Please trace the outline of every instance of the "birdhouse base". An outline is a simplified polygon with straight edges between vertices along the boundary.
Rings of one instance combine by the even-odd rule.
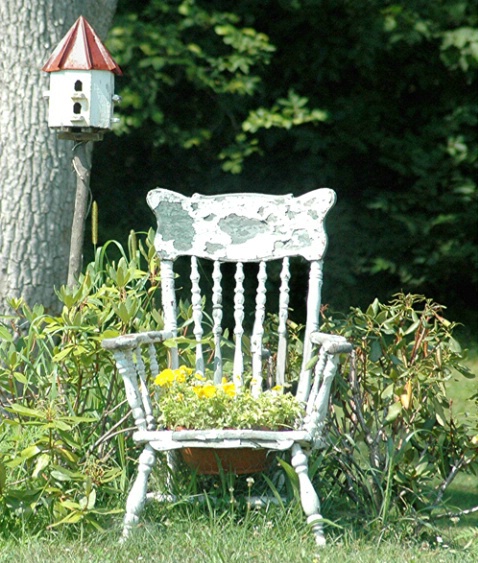
[[[64,127],[57,129],[57,133],[58,139],[64,140],[85,141],[99,141],[103,140],[104,133],[103,129],[92,128],[72,127]]]

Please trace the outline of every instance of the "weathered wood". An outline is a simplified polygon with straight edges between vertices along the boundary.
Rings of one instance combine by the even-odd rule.
[[[164,327],[165,331],[169,332],[173,337],[177,336],[177,312],[175,288],[173,262],[165,259],[161,261],[161,298],[163,307]],[[173,369],[177,368],[179,364],[177,349],[171,347],[170,352],[170,364]]]
[[[352,347],[343,337],[318,333],[321,298],[323,257],[327,241],[324,226],[325,215],[335,201],[335,194],[329,189],[320,189],[300,197],[241,194],[210,197],[195,195],[190,198],[158,188],[148,195],[148,202],[156,214],[158,225],[155,246],[161,261],[162,301],[165,331],[123,336],[102,342],[105,347],[114,351],[119,371],[123,377],[128,399],[137,428],[133,436],[135,443],[147,445],[142,455],[137,479],[128,499],[125,532],[136,522],[146,494],[145,482],[151,470],[152,450],[171,452],[184,448],[263,448],[278,451],[292,449],[292,463],[299,478],[301,503],[318,544],[323,546],[324,540],[319,499],[308,474],[307,458],[303,448],[311,449],[323,446],[331,385],[337,369],[337,354],[350,352]],[[236,261],[233,294],[230,300],[234,322],[234,347],[232,379],[239,389],[243,385],[245,375],[252,376],[252,391],[257,396],[266,387],[287,383],[287,328],[291,272],[289,259],[300,255],[310,262],[302,364],[296,397],[304,404],[305,415],[296,421],[293,430],[277,431],[244,429],[172,430],[156,430],[152,418],[149,395],[146,388],[148,377],[154,377],[158,369],[154,347],[178,334],[174,262],[181,255],[191,256],[191,296],[193,331],[196,342],[196,369],[202,373],[212,369],[215,383],[219,383],[224,374],[222,347],[224,311],[221,262]],[[279,289],[277,350],[269,350],[269,364],[276,358],[275,377],[270,364],[264,369],[265,359],[263,347],[264,325],[269,304],[267,290],[269,284],[267,263],[271,260],[282,260]],[[208,317],[203,313],[204,299],[198,259],[208,259],[213,262],[211,307],[213,323],[214,357],[208,360],[214,365],[206,365],[202,345],[204,333],[203,323]],[[250,338],[250,357],[244,358],[248,340],[245,329],[245,263],[258,263],[253,329]],[[177,349],[170,348],[170,367],[178,367]],[[314,370],[310,366],[312,357],[319,347],[320,354]],[[142,361],[139,345],[148,350],[149,361]],[[144,371],[149,364],[151,374]]]
[[[131,350],[135,348],[139,345],[149,345],[163,342],[164,340],[172,338],[175,334],[173,332],[163,331],[149,331],[147,332],[123,335],[115,338],[104,339],[102,342],[102,347],[108,350]]]
[[[129,535],[131,530],[136,527],[139,521],[139,516],[144,506],[146,499],[148,479],[154,465],[156,457],[155,451],[150,444],[147,444],[139,457],[138,470],[136,478],[129,493],[126,504],[126,510],[124,519],[123,536],[125,540]]]
[[[145,364],[142,357],[140,345],[134,350],[136,372],[139,385],[139,391],[141,400],[145,415],[146,427],[149,430],[154,430],[156,427],[156,421],[153,415],[153,410],[150,396],[150,392],[147,385],[147,376]],[[131,358],[128,358],[130,362],[131,364]]]
[[[235,281],[236,283],[234,291],[234,314],[235,326],[234,330],[235,342],[235,348],[233,372],[233,381],[239,389],[243,383],[243,372],[244,370],[242,348],[242,338],[244,334],[244,329],[243,325],[244,317],[244,288],[243,284],[244,280],[244,274],[243,265],[240,261],[236,266]]]
[[[257,396],[261,393],[262,387],[262,362],[263,354],[262,345],[264,330],[265,311],[266,299],[266,283],[267,279],[266,268],[266,263],[262,260],[259,265],[259,269],[257,281],[255,318],[251,342],[252,368],[252,384],[251,389],[253,396]]]
[[[308,462],[307,457],[299,444],[295,443],[292,447],[292,464],[299,478],[299,488],[302,507],[307,518],[307,523],[311,526],[316,542],[318,546],[324,546],[326,542],[324,538],[322,517],[320,513],[320,502],[314,487],[308,474]]]
[[[201,295],[200,284],[199,286],[200,276],[196,257],[191,257],[191,300],[194,326],[193,331],[196,341],[196,371],[203,375],[205,370],[202,343],[202,339],[204,332],[202,325],[202,320],[203,316],[202,312]]]
[[[280,277],[281,281],[279,303],[278,347],[277,352],[276,384],[283,386],[285,382],[285,375],[287,356],[287,325],[289,301],[289,282],[290,278],[289,259],[288,257],[284,258]]]
[[[214,362],[214,382],[217,384],[221,382],[223,374],[222,365],[221,339],[222,333],[222,320],[223,316],[222,301],[222,285],[221,287],[222,277],[220,263],[217,261],[214,262],[213,277],[212,311],[214,326],[213,324],[214,343],[215,347],[214,352],[215,357]]]
[[[307,299],[307,313],[301,371],[297,392],[297,396],[300,401],[306,402],[310,391],[311,371],[309,364],[311,360],[313,351],[313,344],[310,338],[311,334],[319,329],[319,320],[321,301],[322,278],[323,264],[322,260],[313,260],[310,265],[308,294]]]
[[[296,198],[291,195],[277,196],[250,193],[207,196],[196,194],[189,198],[178,193],[158,188],[147,195],[148,204],[155,212],[158,225],[155,244],[161,258],[174,260],[178,256],[188,255],[216,260],[250,262],[283,258],[287,256],[302,256],[308,260],[320,260],[325,252],[327,241],[324,225],[325,216],[335,202],[335,193],[330,189],[322,188]]]
[[[84,235],[90,187],[91,165],[91,152],[85,142],[80,142],[75,145],[73,151],[73,167],[76,173],[76,185],[75,206],[71,233],[69,263],[67,284],[71,289],[77,282],[82,268]]]
[[[141,430],[134,433],[134,440],[139,443],[149,441],[159,441],[164,440],[181,443],[194,441],[207,446],[209,442],[230,442],[238,442],[249,441],[257,445],[263,441],[273,442],[290,441],[311,442],[311,434],[305,430],[292,430],[276,431],[244,429],[215,429],[211,430],[163,430],[149,431]]]

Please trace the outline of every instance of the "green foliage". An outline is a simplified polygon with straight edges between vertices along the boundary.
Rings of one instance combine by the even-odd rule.
[[[55,317],[45,314],[41,306],[30,307],[19,299],[11,303],[15,314],[2,320],[1,329],[0,356],[0,396],[4,411],[0,426],[0,501],[5,527],[23,521],[43,522],[51,527],[74,523],[89,524],[99,527],[99,516],[118,512],[118,496],[125,492],[131,468],[126,456],[126,437],[121,423],[128,414],[124,400],[118,404],[117,398],[123,389],[110,355],[101,348],[101,339],[130,331],[162,326],[162,319],[157,310],[155,300],[159,282],[157,262],[150,233],[140,241],[134,232],[130,236],[128,253],[117,243],[112,242],[97,250],[94,262],[89,264],[76,287],[70,289],[63,287],[57,292],[64,306],[61,314]],[[119,257],[118,261],[112,261],[107,254],[114,249]]]
[[[296,94],[293,90],[289,90],[287,98],[281,98],[269,109],[263,107],[249,111],[248,115],[242,124],[242,131],[236,135],[235,142],[221,152],[218,157],[224,161],[223,170],[233,173],[241,173],[244,159],[255,152],[261,152],[258,146],[258,141],[253,135],[262,129],[276,128],[289,130],[293,127],[307,123],[316,123],[326,121],[328,115],[325,111],[317,109],[312,110],[308,108],[309,99]]]
[[[270,108],[257,108],[253,100],[263,89],[261,71],[269,64],[276,49],[266,34],[244,24],[243,14],[224,10],[220,2],[207,7],[195,0],[187,0],[180,2],[164,1],[150,2],[139,10],[136,4],[117,18],[116,23],[110,33],[108,45],[125,71],[128,81],[122,89],[121,132],[130,132],[132,128],[143,127],[151,131],[151,141],[157,145],[180,145],[184,150],[210,144],[213,136],[227,138],[229,146],[216,155],[225,161],[223,169],[235,173],[241,172],[243,158],[258,150],[256,139],[248,134],[273,126],[286,129],[302,123],[322,121],[327,117],[323,111],[308,109],[308,99],[290,91],[286,98],[280,99]]]
[[[328,467],[327,478],[366,513],[373,511],[381,526],[387,525],[391,517],[407,513],[410,509],[426,517],[439,505],[445,491],[461,469],[477,475],[478,469],[478,413],[461,422],[456,417],[445,384],[456,370],[466,377],[475,377],[463,364],[460,346],[451,333],[456,326],[442,317],[442,307],[424,296],[398,294],[389,304],[383,304],[376,300],[366,310],[354,309],[343,320],[329,316],[325,318],[324,330],[336,332],[345,336],[356,345],[352,360],[344,365],[336,384],[333,400],[333,417],[330,425],[331,446],[325,457]]]
[[[194,0],[189,0],[182,2],[151,2],[143,8],[118,18],[117,23],[110,33],[109,45],[121,65],[126,69],[130,82],[122,91],[123,104],[122,121],[122,130],[127,131],[148,122],[161,126],[155,128],[154,143],[178,143],[185,148],[190,148],[210,140],[210,101],[208,107],[196,114],[197,107],[209,98],[214,102],[215,110],[222,113],[234,108],[234,97],[252,95],[257,89],[260,79],[251,72],[258,65],[267,64],[274,49],[270,44],[266,35],[258,32],[251,28],[239,26],[240,18],[233,13],[204,9]],[[175,108],[174,103],[178,90],[189,91],[191,95],[190,101]],[[221,95],[228,95],[233,102],[221,101]],[[196,109],[190,104],[194,98]],[[188,112],[187,105],[194,111]]]
[[[476,294],[478,265],[476,218],[478,214],[477,169],[478,163],[477,15],[473,0],[451,0],[446,2],[369,0],[365,4],[348,0],[220,1],[171,1],[127,2],[119,2],[118,15],[108,44],[126,72],[118,85],[124,101],[119,112],[126,137],[108,138],[96,147],[94,183],[98,186],[100,208],[111,210],[101,218],[108,237],[117,236],[118,217],[124,217],[123,201],[129,201],[128,228],[133,215],[136,229],[142,229],[148,213],[143,201],[147,189],[160,185],[186,193],[199,192],[256,191],[297,194],[325,184],[338,192],[338,207],[332,211],[328,227],[331,243],[328,254],[327,301],[344,311],[352,304],[364,307],[377,295],[381,300],[399,290],[430,295],[448,306],[452,319],[463,318]],[[475,323],[475,316],[469,313],[466,322]]]

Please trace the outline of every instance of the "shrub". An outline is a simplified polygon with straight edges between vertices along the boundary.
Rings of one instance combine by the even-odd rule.
[[[478,432],[476,415],[462,420],[457,419],[453,403],[447,393],[446,385],[455,370],[468,378],[474,377],[462,363],[463,356],[459,345],[452,335],[455,324],[443,318],[443,307],[422,296],[400,293],[386,305],[376,300],[364,311],[354,308],[345,317],[324,314],[323,330],[342,334],[355,344],[355,352],[343,364],[335,383],[330,425],[330,444],[324,458],[322,478],[326,479],[362,511],[385,524],[392,514],[416,513],[429,514],[440,502],[446,489],[461,469],[475,473],[478,469],[476,436]]]
[[[10,302],[15,314],[0,321],[0,403],[4,416],[0,422],[0,506],[3,510],[4,525],[14,523],[18,517],[44,523],[50,526],[79,522],[98,526],[98,515],[110,512],[118,505],[118,496],[126,491],[132,466],[128,462],[125,424],[129,411],[123,398],[123,387],[110,354],[100,347],[102,338],[153,327],[162,328],[162,320],[156,301],[159,279],[158,264],[152,243],[153,231],[138,241],[136,234],[131,233],[127,252],[114,240],[97,250],[94,261],[87,266],[76,287],[58,289],[58,295],[64,307],[58,316],[47,315],[40,304],[31,308],[20,299]],[[118,258],[115,262],[108,257],[114,249]]]

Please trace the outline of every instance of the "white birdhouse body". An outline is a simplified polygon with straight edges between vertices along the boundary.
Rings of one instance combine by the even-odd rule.
[[[50,127],[57,130],[59,138],[79,140],[100,140],[104,132],[111,129],[116,120],[113,116],[114,103],[119,97],[114,95],[114,74],[122,75],[121,70],[88,22],[81,16],[67,33],[42,69],[50,74],[50,91],[45,94],[49,99],[48,123]]]
[[[53,128],[78,127],[90,127],[104,129],[112,129],[113,118],[114,75],[110,71],[94,70],[65,70],[51,73],[50,78],[48,125]]]

